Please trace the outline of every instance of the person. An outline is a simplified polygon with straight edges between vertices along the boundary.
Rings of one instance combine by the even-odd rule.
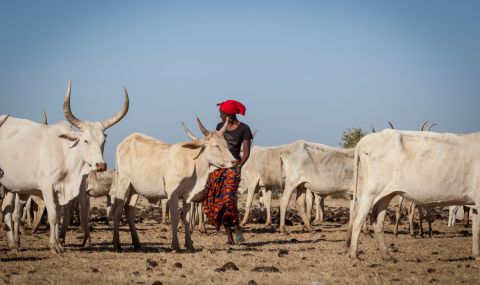
[[[219,168],[210,173],[206,186],[206,193],[204,201],[204,211],[210,224],[214,225],[218,233],[223,224],[227,237],[227,244],[231,245],[245,241],[239,224],[237,192],[241,176],[241,169],[250,156],[250,149],[253,136],[249,126],[238,120],[237,114],[244,116],[247,108],[240,102],[233,100],[229,100],[217,104],[222,122],[217,125],[216,129],[220,130],[226,121],[227,117],[229,118],[227,127],[224,136],[228,144],[228,148],[236,160],[236,164],[231,168]],[[235,233],[235,239],[233,236],[232,226]]]

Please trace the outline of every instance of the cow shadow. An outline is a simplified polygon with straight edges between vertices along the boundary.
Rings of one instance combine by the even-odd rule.
[[[40,261],[48,258],[44,257],[38,257],[30,256],[28,257],[4,257],[0,258],[0,262],[4,263],[13,262],[17,262],[34,261]]]
[[[457,262],[472,261],[476,259],[471,256],[467,256],[469,257],[452,258],[449,258],[445,259],[439,258],[438,261],[447,262]]]
[[[118,253],[181,253],[192,253],[183,248],[178,252],[174,251],[169,243],[168,245],[160,243],[148,242],[150,243],[142,243],[139,249],[134,248],[131,244],[122,244],[122,251]],[[102,242],[98,243],[92,243],[90,248],[86,248],[79,245],[75,245],[69,246],[70,250],[81,252],[116,252],[111,242]],[[194,253],[203,251],[203,248],[196,248]]]
[[[269,241],[249,242],[244,242],[243,241],[242,246],[253,247],[257,247],[274,244],[275,245],[296,244],[308,244],[317,243],[321,241],[326,241],[326,239],[322,238],[311,240],[298,240],[294,238],[293,239],[287,240],[273,240]]]
[[[272,227],[254,228],[244,228],[246,227],[242,228],[242,232],[247,233],[260,234],[273,233],[277,233],[277,229],[276,227]]]

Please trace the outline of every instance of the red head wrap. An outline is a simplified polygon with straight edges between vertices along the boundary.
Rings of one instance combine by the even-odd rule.
[[[246,107],[241,103],[235,100],[228,100],[223,102],[216,104],[218,105],[220,110],[229,115],[239,114],[244,115],[245,115],[246,109]]]

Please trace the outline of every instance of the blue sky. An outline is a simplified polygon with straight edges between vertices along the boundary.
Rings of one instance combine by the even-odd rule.
[[[386,127],[389,119],[400,129],[417,129],[426,119],[438,123],[436,131],[466,133],[480,130],[480,82],[480,2],[476,1],[77,1],[0,1],[0,113],[40,121],[42,108],[46,110],[50,122],[64,120],[62,110],[63,98],[68,79],[73,79],[72,110],[77,117],[87,120],[101,120],[115,114],[123,106],[122,87],[127,86],[131,101],[129,114],[120,123],[108,130],[105,159],[113,167],[115,148],[123,138],[134,132],[141,132],[171,143],[186,139],[179,121],[185,121],[196,134],[200,135],[194,120],[197,114],[210,129],[219,121],[216,103],[228,99],[237,99],[247,106],[247,116],[239,118],[258,131],[254,144],[266,146],[284,144],[300,139],[338,146],[343,129],[356,126],[369,131],[371,123],[378,129]]]

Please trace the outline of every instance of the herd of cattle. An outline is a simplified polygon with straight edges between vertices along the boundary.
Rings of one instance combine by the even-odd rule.
[[[66,230],[70,223],[71,211],[78,204],[84,238],[83,245],[90,246],[88,196],[107,196],[108,213],[113,219],[113,246],[120,251],[119,227],[122,214],[125,210],[134,248],[141,247],[135,225],[135,210],[139,195],[154,203],[161,201],[165,220],[167,204],[173,233],[172,248],[180,250],[177,234],[180,218],[185,226],[185,246],[188,251],[194,250],[191,234],[192,220],[199,220],[201,231],[205,231],[201,204],[208,174],[214,167],[227,168],[233,166],[234,159],[223,136],[225,127],[218,131],[209,131],[196,119],[204,138],[197,138],[185,127],[191,141],[169,144],[143,134],[135,133],[127,137],[116,148],[116,170],[108,170],[102,154],[106,138],[105,130],[119,122],[129,111],[129,97],[125,88],[123,108],[112,118],[99,122],[90,122],[76,118],[70,109],[71,82],[69,82],[64,100],[64,116],[71,125],[64,122],[48,125],[45,118],[42,124],[5,115],[0,116],[0,149],[1,219],[5,224],[8,246],[13,251],[17,251],[20,243],[19,227],[24,204],[28,209],[36,205],[39,213],[33,217],[32,228],[38,227],[42,212],[46,207],[50,229],[50,248],[53,253],[63,253]],[[353,259],[357,258],[359,236],[369,214],[375,237],[383,258],[391,259],[384,237],[384,221],[390,200],[398,195],[401,199],[399,210],[404,199],[411,202],[410,208],[411,218],[415,207],[427,209],[439,206],[452,206],[452,215],[459,208],[454,205],[467,205],[472,208],[473,256],[480,259],[480,219],[478,213],[480,202],[480,133],[464,134],[438,133],[425,130],[423,125],[421,131],[401,131],[389,129],[365,135],[354,149],[344,149],[303,141],[275,147],[252,147],[250,158],[242,169],[241,193],[247,192],[246,211],[241,224],[246,225],[254,195],[261,191],[267,211],[267,224],[271,223],[270,207],[273,188],[283,190],[280,202],[280,231],[285,231],[285,216],[291,196],[296,191],[296,204],[306,230],[312,230],[311,222],[312,204],[315,196],[316,216],[314,221],[321,221],[323,212],[323,199],[328,195],[343,193],[351,196],[349,228],[347,238],[347,256]],[[26,222],[31,223],[31,217],[26,217]],[[182,199],[182,209],[177,208]]]

